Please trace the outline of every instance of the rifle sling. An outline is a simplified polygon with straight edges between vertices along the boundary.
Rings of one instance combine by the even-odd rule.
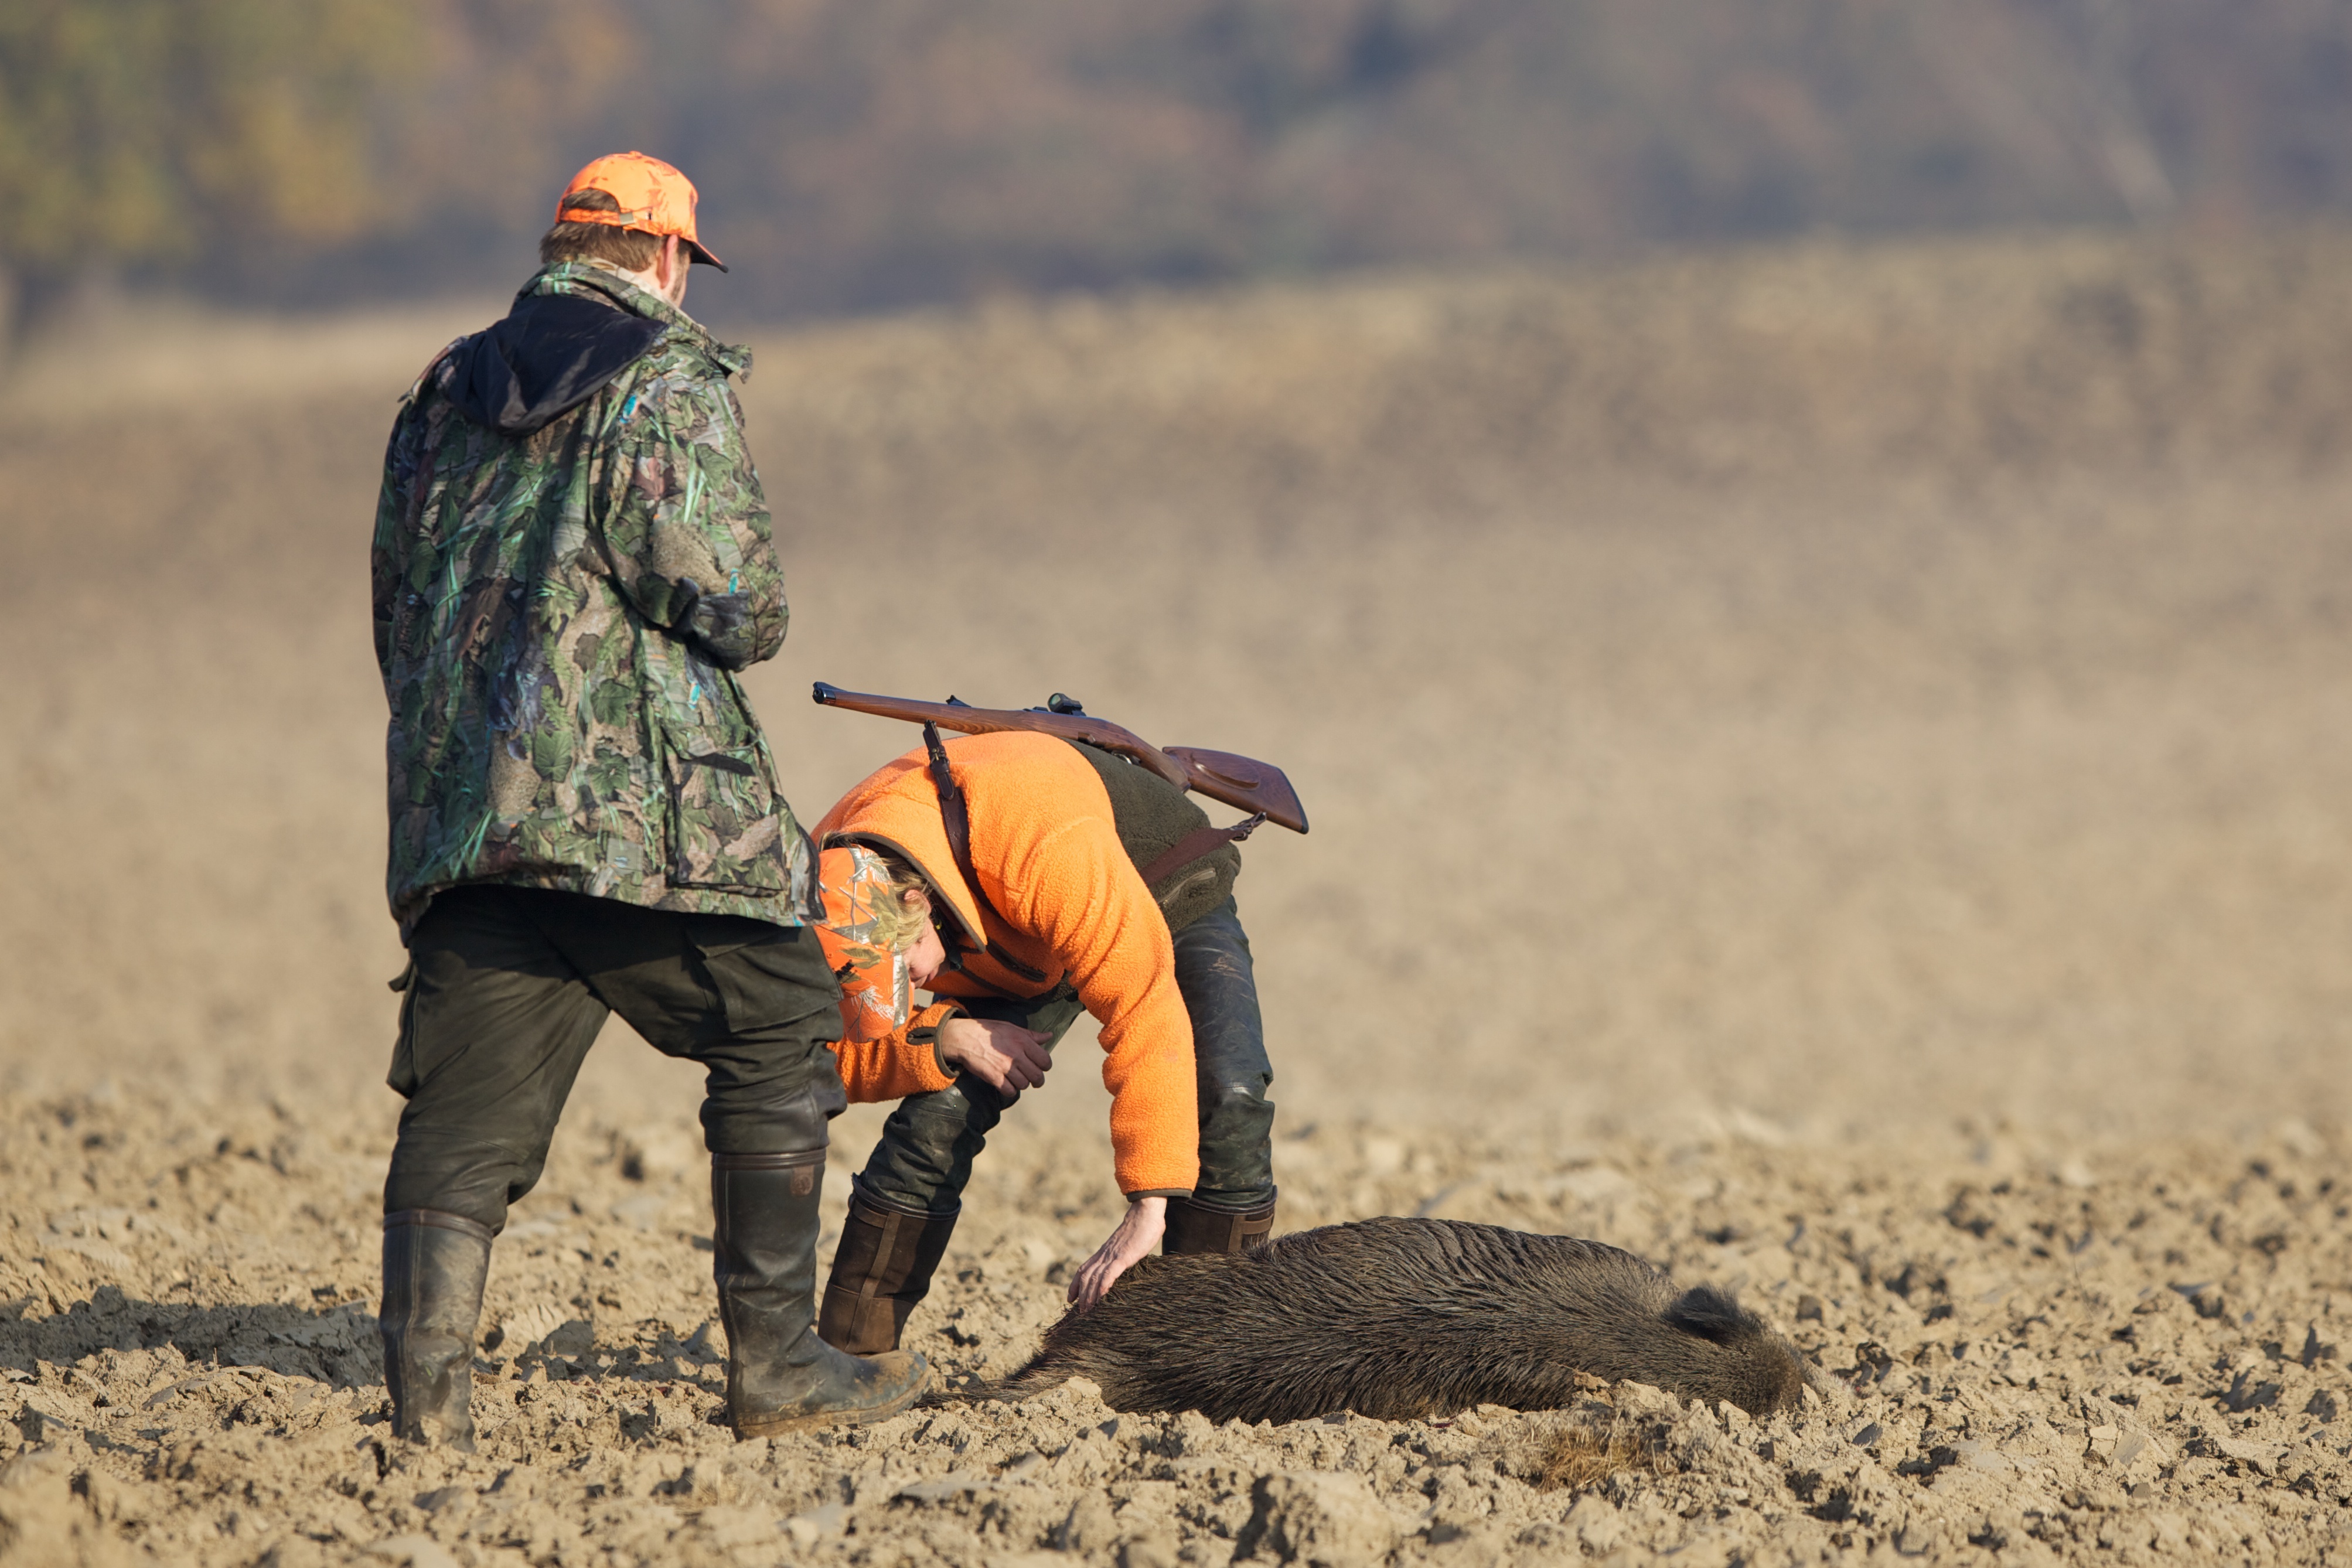
[[[929,768],[940,802],[944,833],[951,857],[978,906],[982,918],[982,939],[988,955],[1008,970],[1033,983],[1044,982],[1045,973],[1020,961],[986,935],[985,922],[992,917],[999,924],[1010,925],[992,904],[974,868],[970,847],[970,815],[966,797],[955,780],[936,723],[925,722],[923,733],[929,756]]]
[[[1188,833],[1140,870],[1146,887],[1155,887],[1165,878],[1229,843],[1245,839],[1266,819],[1262,812],[1229,827],[1204,826]]]

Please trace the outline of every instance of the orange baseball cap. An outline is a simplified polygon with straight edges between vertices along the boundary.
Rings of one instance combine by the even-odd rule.
[[[694,184],[677,169],[657,159],[634,151],[597,158],[576,174],[566,186],[557,212],[557,221],[595,223],[681,238],[693,261],[727,270],[725,264],[698,240],[695,214],[698,195]],[[575,194],[593,188],[612,197],[622,210],[613,213],[567,205]]]

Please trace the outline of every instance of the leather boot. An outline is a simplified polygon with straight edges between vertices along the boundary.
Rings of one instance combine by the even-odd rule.
[[[430,1445],[437,1442],[467,1453],[475,1449],[470,1393],[474,1342],[495,1232],[476,1221],[444,1211],[414,1208],[384,1216],[383,1253],[383,1293],[379,1318],[387,1387],[393,1402],[393,1428],[396,1437]]]
[[[898,1348],[907,1319],[928,1293],[933,1275],[955,1227],[961,1207],[938,1215],[867,1194],[861,1184],[855,1187],[822,1304],[818,1332],[826,1342],[855,1355],[871,1355]]]
[[[815,1249],[824,1149],[778,1154],[713,1155],[714,1279],[729,1343],[728,1405],[738,1437],[765,1436],[835,1424],[861,1424],[886,1418],[911,1405],[929,1384],[929,1367],[921,1356],[896,1350],[868,1360],[847,1354],[824,1342],[816,1331]]]
[[[1276,1213],[1276,1199],[1270,1198],[1262,1205],[1238,1210],[1213,1205],[1189,1196],[1168,1200],[1162,1255],[1203,1254],[1237,1255],[1263,1243],[1270,1235]]]

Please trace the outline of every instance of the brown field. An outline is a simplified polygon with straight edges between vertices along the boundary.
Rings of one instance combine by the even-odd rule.
[[[312,324],[147,316],[26,355],[0,393],[0,1562],[780,1563],[1563,1561],[1809,1562],[1891,1550],[1947,1560],[2326,1560],[2352,1514],[2352,1390],[2336,1350],[2352,1299],[2341,1195],[2352,1101],[2352,727],[2344,722],[2352,605],[2352,240],[2320,233],[2217,249],[2049,238],[1910,251],[1814,249],[1666,263],[1607,276],[1371,279],[1322,289],[999,307],[775,336],[745,393],[797,609],[786,653],[751,679],[795,802],[812,817],[908,732],[806,702],[808,680],[1011,706],[1064,689],[1149,736],[1277,760],[1306,796],[1315,832],[1254,838],[1243,886],[1276,1056],[1285,1227],[1412,1211],[1596,1236],[1743,1292],[1852,1390],[1764,1429],[1623,1385],[1570,1413],[1244,1428],[1110,1413],[1082,1384],[1017,1408],[975,1396],[1021,1358],[1117,1208],[1088,1044],[1013,1115],[915,1336],[951,1385],[945,1401],[855,1436],[733,1445],[719,1426],[691,1075],[614,1031],[585,1073],[543,1186],[518,1210],[494,1265],[473,1461],[387,1447],[370,1318],[396,940],[381,907],[381,702],[367,640],[364,551],[380,439],[405,378],[495,304]],[[836,1202],[878,1119],[859,1109],[837,1127]]]

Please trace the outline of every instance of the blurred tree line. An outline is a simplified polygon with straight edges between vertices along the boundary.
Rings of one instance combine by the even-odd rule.
[[[522,276],[562,178],[595,153],[634,145],[680,163],[704,189],[706,237],[737,269],[698,302],[740,316],[866,309],[991,292],[1222,279],[1345,267],[1577,257],[1829,230],[1872,234],[2005,225],[2181,222],[2210,226],[2341,214],[2352,205],[2352,0],[5,0],[0,27],[0,259],[36,305],[90,276],[169,280],[241,302],[310,303],[501,285]]]
[[[322,249],[368,231],[375,222],[367,187],[376,137],[376,90],[391,87],[417,58],[416,42],[400,0],[11,0],[0,9],[0,257],[14,289],[35,300],[79,278],[136,265],[189,265],[250,241]]]

